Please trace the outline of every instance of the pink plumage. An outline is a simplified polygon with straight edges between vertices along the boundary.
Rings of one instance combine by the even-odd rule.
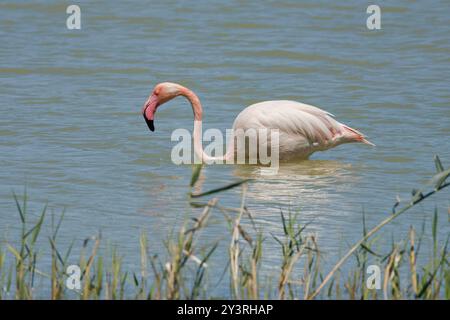
[[[279,154],[280,160],[299,159],[307,159],[312,153],[329,149],[345,143],[357,142],[374,145],[366,139],[364,135],[356,130],[335,120],[333,115],[319,108],[298,102],[286,100],[266,101],[250,105],[239,113],[234,122],[233,129],[241,129],[245,130],[252,129],[278,129],[279,135]],[[180,95],[186,97],[191,104],[194,114],[194,142],[196,155],[204,160],[218,159],[227,160],[235,156],[236,150],[233,142],[229,143],[229,148],[223,157],[215,158],[209,156],[203,151],[200,134],[203,110],[200,101],[193,91],[178,84],[165,82],[157,85],[145,104],[142,111],[145,119],[150,129],[154,131],[153,122],[154,114],[160,105]]]

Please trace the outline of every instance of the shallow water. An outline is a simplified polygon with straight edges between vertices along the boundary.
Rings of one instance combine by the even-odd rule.
[[[315,154],[310,161],[284,164],[276,177],[260,177],[254,167],[230,166],[209,166],[202,172],[203,190],[222,185],[238,178],[256,178],[249,188],[247,205],[260,225],[276,235],[281,232],[279,211],[300,211],[301,222],[309,222],[330,262],[335,261],[341,250],[361,236],[363,210],[370,226],[382,220],[392,207],[397,194],[406,200],[412,188],[419,187],[434,173],[433,155],[438,153],[446,166],[450,166],[450,57],[450,3],[446,1],[423,2],[382,1],[382,30],[370,31],[366,28],[366,5],[358,1],[335,4],[319,1],[272,1],[250,4],[239,0],[213,4],[207,1],[168,1],[149,3],[133,2],[79,1],[82,13],[82,30],[66,30],[66,5],[48,1],[3,1],[0,5],[0,230],[10,242],[15,238],[19,220],[11,194],[12,189],[20,194],[26,184],[31,203],[29,208],[37,212],[47,201],[56,213],[67,207],[66,218],[60,236],[62,245],[73,239],[81,240],[101,230],[104,239],[118,246],[128,259],[130,268],[138,269],[138,237],[141,230],[149,231],[150,249],[162,250],[161,242],[173,226],[198,213],[187,206],[186,195],[191,173],[190,167],[173,165],[170,159],[172,129],[192,127],[192,112],[187,102],[179,97],[158,110],[155,133],[150,133],[140,114],[142,105],[155,84],[164,81],[179,82],[195,91],[204,105],[204,128],[230,128],[235,116],[247,105],[264,100],[291,99],[318,106],[336,115],[337,119],[365,133],[378,146],[344,145],[327,152]],[[425,216],[430,215],[436,205],[440,211],[440,236],[445,237],[450,231],[446,212],[449,206],[448,192],[444,191],[393,223],[385,232],[386,237],[403,238],[411,224],[420,228]],[[229,235],[219,216],[202,237],[210,241]],[[240,190],[233,190],[223,195],[220,200],[223,205],[239,206]],[[274,241],[268,241],[264,257],[274,266],[279,258]],[[220,295],[228,286],[219,284],[216,294]],[[214,261],[226,261],[225,250]]]

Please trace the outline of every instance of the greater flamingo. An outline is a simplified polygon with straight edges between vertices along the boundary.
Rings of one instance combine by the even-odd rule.
[[[358,131],[335,120],[332,114],[313,106],[293,101],[281,100],[277,101],[266,101],[254,104],[249,106],[239,113],[234,122],[233,129],[257,129],[279,129],[279,160],[300,159],[307,159],[312,153],[329,149],[344,143],[359,142],[374,146],[374,144],[365,139],[364,135]],[[164,82],[156,86],[144,105],[142,112],[149,129],[154,132],[154,118],[157,108],[177,96],[184,96],[191,104],[194,116],[194,150],[197,156],[203,161],[220,159],[225,161],[235,157],[234,139],[231,140],[226,153],[223,157],[212,157],[206,154],[203,150],[201,139],[201,124],[203,110],[199,99],[193,91],[181,85],[174,83]]]

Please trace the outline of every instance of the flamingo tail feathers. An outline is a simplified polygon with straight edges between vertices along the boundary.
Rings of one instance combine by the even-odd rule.
[[[343,125],[344,129],[348,130],[346,131],[347,135],[350,140],[355,142],[359,142],[372,146],[376,146],[375,144],[366,139],[365,135],[358,131],[357,130],[345,125]]]

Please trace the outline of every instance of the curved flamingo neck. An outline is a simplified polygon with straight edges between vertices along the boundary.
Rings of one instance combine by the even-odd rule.
[[[190,102],[194,115],[194,127],[193,131],[194,147],[194,151],[195,155],[202,163],[206,162],[221,161],[227,161],[233,158],[234,152],[234,140],[235,139],[231,138],[225,155],[218,157],[212,157],[206,154],[203,149],[202,142],[202,120],[203,110],[199,99],[195,93],[187,88],[183,87],[181,90],[181,95],[185,97]]]
[[[184,87],[182,87],[180,91],[181,91],[181,95],[188,99],[192,107],[192,108],[194,115],[194,121],[202,121],[202,117],[203,111],[200,101],[196,94],[192,91]]]

